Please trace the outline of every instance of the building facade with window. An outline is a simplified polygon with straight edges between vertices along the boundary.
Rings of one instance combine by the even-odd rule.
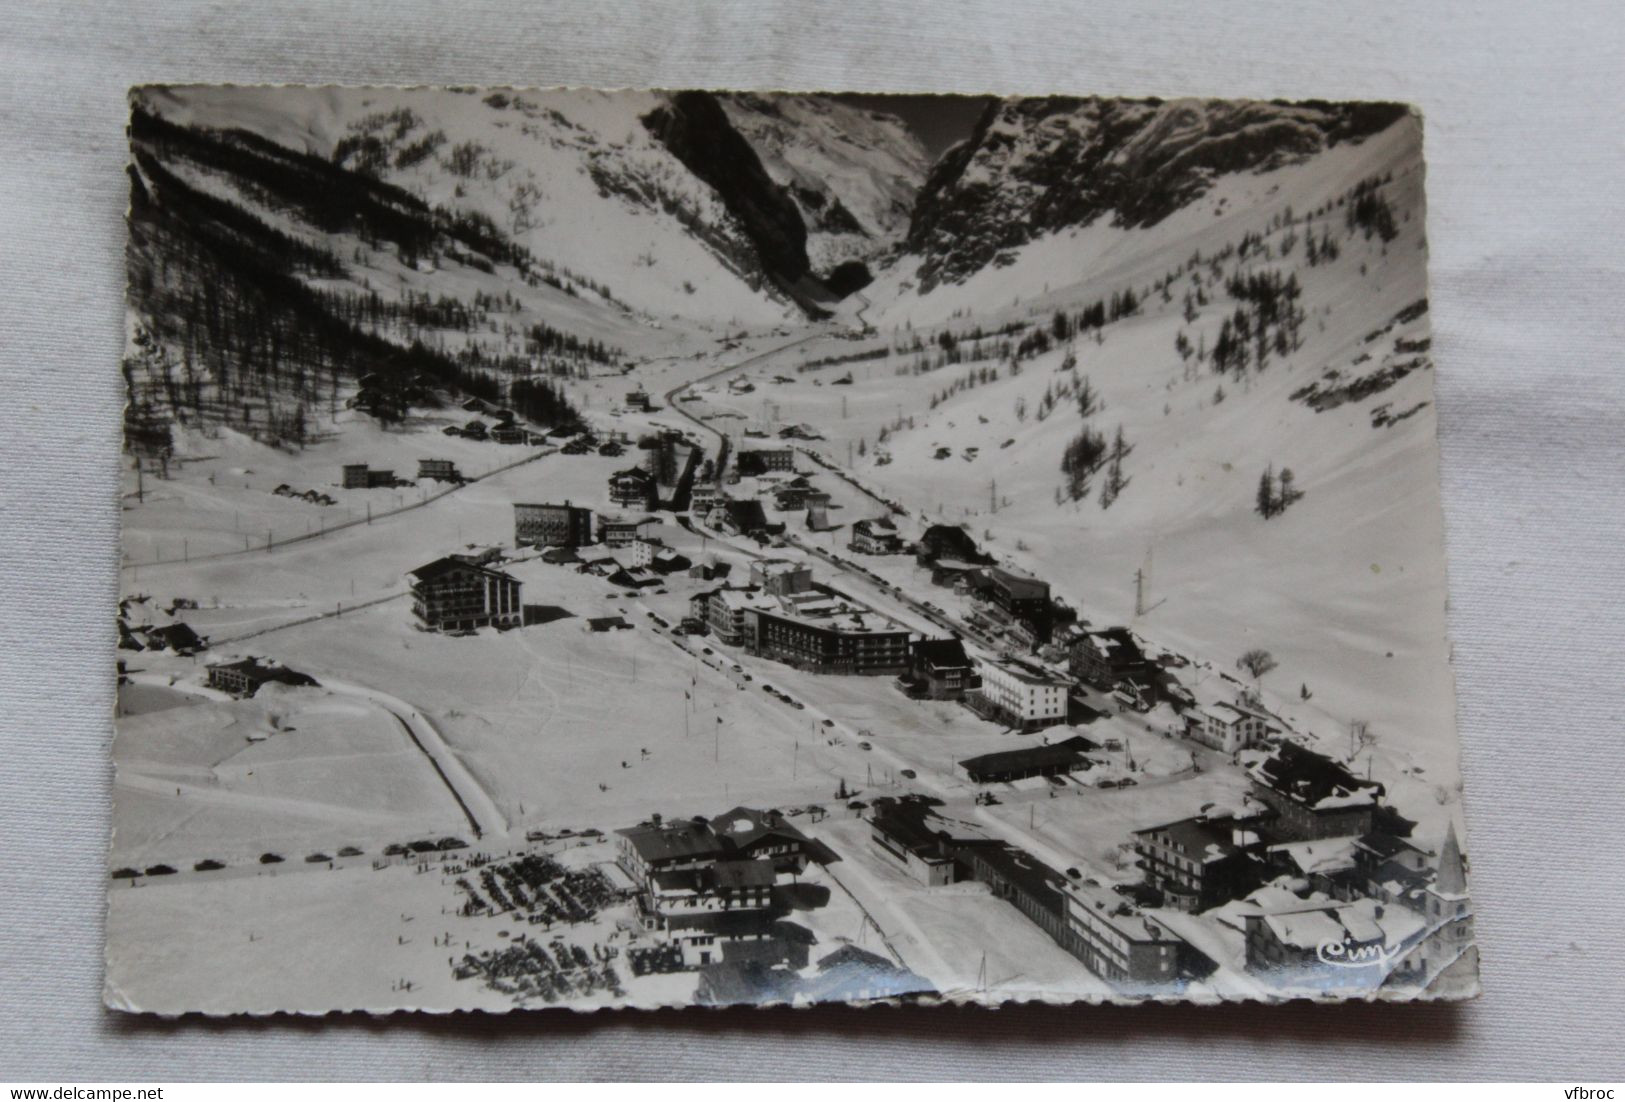
[[[458,556],[449,556],[424,565],[409,573],[414,615],[426,628],[439,631],[469,630],[489,626],[502,628],[517,627],[522,623],[521,583],[511,575]]]

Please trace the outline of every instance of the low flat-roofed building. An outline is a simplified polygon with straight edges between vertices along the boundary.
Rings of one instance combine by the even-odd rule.
[[[870,839],[874,850],[924,886],[937,886],[952,883],[957,879],[956,864],[951,840],[930,826],[932,817],[922,809],[906,806],[897,806],[879,811],[870,820]]]
[[[1062,885],[1068,940],[1062,943],[1093,972],[1123,991],[1138,992],[1172,989],[1180,979],[1181,966],[1192,952],[1186,942],[1161,922],[1145,914],[1114,893],[1084,882],[1070,881]]]
[[[989,753],[962,760],[958,763],[971,781],[982,784],[1014,781],[1036,776],[1056,776],[1074,771],[1088,764],[1087,753],[1097,748],[1095,743],[1079,734],[1057,743]]]

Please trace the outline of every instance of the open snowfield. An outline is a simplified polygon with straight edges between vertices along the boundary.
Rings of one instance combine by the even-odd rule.
[[[1246,684],[1289,734],[1379,782],[1426,850],[1461,821],[1448,654],[1417,121],[1215,179],[1149,227],[1102,216],[1023,239],[960,278],[929,279],[905,207],[921,191],[926,157],[899,120],[811,100],[776,108],[734,99],[725,108],[804,215],[824,211],[803,242],[819,267],[861,258],[875,281],[803,318],[726,194],[691,171],[694,146],[668,146],[648,119],[669,106],[661,93],[294,89],[271,105],[253,88],[141,92],[173,123],[245,128],[390,184],[435,212],[470,211],[519,251],[472,258],[441,227],[423,249],[315,226],[227,171],[177,154],[174,179],[334,258],[308,285],[356,307],[349,320],[401,345],[417,340],[470,371],[541,373],[622,456],[472,441],[443,432],[474,417],[450,391],[389,428],[347,405],[352,379],[298,383],[303,443],[264,444],[278,383],[175,425],[173,455],[124,470],[122,592],[130,626],[185,621],[211,642],[198,656],[123,650],[111,867],[179,869],[112,883],[109,911],[110,960],[109,999],[152,1010],[502,1008],[530,998],[453,976],[456,961],[539,935],[512,915],[461,915],[460,856],[382,860],[384,845],[452,836],[498,856],[547,842],[574,869],[613,859],[613,843],[556,839],[750,806],[781,809],[840,858],[805,876],[829,901],[787,916],[815,934],[814,959],[848,942],[893,957],[955,1000],[1111,998],[1113,989],[980,883],[923,888],[873,851],[863,813],[879,797],[931,796],[945,815],[1106,886],[1136,882],[1134,830],[1248,803],[1239,763],[1183,738],[1170,703],[1143,717],[1088,689],[1092,722],[1017,734],[954,703],[910,700],[891,677],[819,676],[672,630],[711,582],[676,573],[637,593],[514,545],[514,503],[567,502],[613,516],[606,479],[643,459],[638,438],[675,428],[705,455],[794,444],[799,470],[831,498],[826,532],[771,504],[777,475],[726,480],[729,496],[758,496],[786,535],[771,546],[711,530],[704,518],[659,511],[658,537],[691,561],[729,563],[735,586],[767,555],[809,562],[819,583],[925,637],[959,630],[973,659],[996,657],[976,599],[934,585],[912,555],[866,556],[847,549],[854,521],[891,514],[906,542],[932,524],[960,524],[1001,563],[1041,578],[1089,626],[1129,625],[1203,705],[1237,699],[1241,653],[1266,648],[1280,665]],[[492,551],[545,618],[520,628],[440,635],[414,622],[407,572],[449,554]],[[1303,338],[1222,376],[1204,358],[1239,305],[1231,276],[1292,276]],[[958,761],[1081,735],[1101,747],[1066,779],[973,785]],[[1103,505],[1100,470],[1077,501],[1067,496],[1061,458],[1084,427],[1126,438],[1121,493]],[[1200,994],[1252,995],[1237,929],[1205,916],[1171,915],[1169,924],[1220,965]],[[236,700],[205,687],[207,664],[253,656],[278,661],[321,682]],[[577,1006],[691,1002],[694,973],[632,978],[622,999],[592,988]],[[593,952],[641,937],[626,902],[557,934]],[[1352,186],[1378,179],[1396,220],[1389,241],[1343,224]],[[1260,474],[1290,468],[1303,496],[1269,519],[1254,510]],[[1139,305],[1097,327],[1068,330],[1068,318],[1131,290]],[[403,485],[344,490],[342,466],[392,470]],[[452,460],[468,484],[415,481],[419,459]],[[542,353],[542,329],[601,347]],[[1340,254],[1308,262],[1308,235],[1336,237]],[[1319,413],[1305,398],[1312,386],[1347,396]],[[632,551],[590,547],[581,554],[630,565]],[[1099,410],[1081,415],[1074,394],[1086,378]],[[433,302],[468,324],[423,323]],[[1054,330],[1054,341],[1012,357],[1019,342]],[[589,630],[602,617],[623,617],[630,630]],[[326,506],[272,491],[328,493]],[[656,408],[625,408],[637,388]],[[798,424],[823,439],[783,439]]]
[[[468,834],[468,825],[453,799],[393,715],[369,701],[320,689],[290,689],[273,684],[248,701],[201,699],[164,711],[122,716],[114,751],[119,816],[110,854],[113,863],[140,866],[161,861],[183,868],[198,860],[251,861],[270,850],[296,861],[319,846],[328,853],[347,845],[376,845],[428,835]]]

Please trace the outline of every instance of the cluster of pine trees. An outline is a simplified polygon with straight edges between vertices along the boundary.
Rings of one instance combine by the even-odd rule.
[[[1304,492],[1296,487],[1294,475],[1290,468],[1283,467],[1277,475],[1271,463],[1261,475],[1256,496],[1255,511],[1267,520],[1283,512],[1292,504],[1304,496]]]
[[[512,409],[521,417],[533,423],[551,428],[558,427],[574,428],[582,424],[580,413],[571,403],[563,391],[549,380],[536,378],[521,378],[513,381],[509,388],[509,399]]]
[[[933,409],[957,394],[998,380],[1001,374],[996,366],[984,366],[978,369],[972,369],[956,380],[943,390],[932,395],[929,402],[929,408]]]
[[[1077,436],[1064,449],[1061,464],[1064,481],[1056,496],[1057,504],[1065,500],[1078,501],[1088,496],[1092,488],[1092,479],[1104,469],[1099,502],[1103,509],[1108,508],[1116,501],[1131,480],[1123,473],[1123,461],[1133,450],[1120,423],[1111,442],[1088,422],[1101,410],[1100,398],[1090,381],[1084,376],[1075,389],[1078,409],[1085,423]]]
[[[1284,356],[1301,347],[1301,328],[1306,315],[1299,305],[1301,290],[1295,272],[1283,278],[1278,270],[1267,269],[1243,275],[1238,271],[1225,284],[1226,291],[1238,304],[1234,312],[1224,319],[1210,353],[1214,372],[1241,377],[1250,365],[1257,371],[1265,370],[1272,353]]]
[[[386,246],[410,253],[450,247],[447,236],[457,226],[464,244],[479,241],[493,250],[481,220],[431,211],[409,194],[243,132],[225,134],[173,124],[138,110],[133,113],[129,266],[130,302],[143,321],[143,336],[125,363],[129,405],[137,411],[136,434],[147,434],[156,417],[227,420],[269,440],[302,443],[308,431],[307,409],[325,399],[336,403],[342,380],[367,375],[383,377],[385,393],[401,389],[406,379],[493,398],[501,394],[498,378],[530,367],[524,359],[489,356],[476,344],[453,355],[418,338],[426,329],[473,331],[498,298],[486,295],[471,307],[455,299],[413,293],[393,302],[367,290],[307,284],[306,277],[344,278],[348,269],[329,251],[277,229],[246,208],[192,186],[171,166],[183,163],[228,179],[262,205],[286,211],[321,231],[353,233],[369,247]],[[613,350],[543,328],[534,335],[542,349],[556,356],[608,359]]]

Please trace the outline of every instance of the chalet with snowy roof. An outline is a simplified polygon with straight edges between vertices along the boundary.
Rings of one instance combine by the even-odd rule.
[[[506,445],[520,445],[527,444],[530,440],[530,433],[523,428],[511,422],[504,422],[490,429],[490,439],[496,443]]]
[[[545,503],[514,503],[515,545],[538,547],[580,547],[592,542],[593,528],[593,511],[587,508],[574,506],[568,501],[561,504]]]
[[[663,576],[652,570],[640,567],[622,567],[607,574],[607,580],[612,584],[630,590],[661,587],[664,583]]]
[[[904,682],[906,691],[917,698],[937,700],[961,700],[966,692],[977,687],[980,681],[960,639],[951,637],[939,639],[920,639],[910,643],[909,670]]]
[[[609,497],[613,503],[625,508],[653,509],[657,503],[658,490],[653,474],[640,467],[631,467],[616,472],[608,478]]]
[[[902,541],[895,525],[888,517],[862,519],[853,524],[848,549],[857,553],[879,555],[898,554],[902,549]]]
[[[1124,680],[1148,680],[1149,665],[1140,646],[1128,628],[1119,626],[1096,631],[1078,631],[1070,642],[1068,657],[1069,669],[1074,676],[1100,689],[1111,690]]]
[[[629,410],[647,412],[652,409],[651,399],[647,392],[639,387],[625,393],[624,405]]]
[[[980,551],[972,537],[960,526],[937,524],[929,527],[916,543],[916,559],[921,566],[929,566],[944,558],[980,565],[991,564],[992,558]]]
[[[1162,893],[1168,907],[1185,912],[1197,912],[1242,897],[1255,890],[1267,877],[1267,865],[1259,854],[1261,839],[1254,823],[1229,817],[1210,818],[1198,816],[1147,828],[1133,833],[1135,851],[1145,872],[1146,884]]]
[[[711,828],[731,851],[740,858],[763,861],[776,871],[795,874],[802,872],[811,859],[826,863],[831,855],[817,843],[809,839],[776,810],[761,810],[740,806],[710,820]]]
[[[1283,986],[1317,991],[1337,987],[1375,988],[1383,984],[1419,980],[1425,974],[1421,946],[1426,924],[1416,912],[1367,899],[1341,903],[1307,902],[1293,908],[1246,914],[1245,959],[1247,970]]]
[[[764,911],[772,906],[772,889],[777,878],[770,862],[748,859],[728,859],[695,868],[655,872],[651,875],[648,891],[640,897],[644,903],[645,927],[651,929],[669,929],[686,925],[699,916],[731,911]]]
[[[1276,730],[1266,716],[1241,705],[1220,702],[1197,707],[1187,712],[1185,718],[1188,738],[1226,754],[1231,754],[1260,743]]]
[[[273,682],[293,686],[318,686],[318,682],[308,675],[277,663],[263,663],[255,656],[236,661],[213,664],[207,667],[207,683],[209,687],[241,697],[252,697],[262,685]]]
[[[1247,769],[1253,794],[1277,814],[1271,830],[1283,840],[1301,840],[1370,834],[1374,815],[1384,793],[1382,784],[1357,778],[1347,768],[1328,757],[1291,742],[1282,742],[1273,752]]]
[[[617,830],[617,863],[638,885],[646,887],[652,883],[655,874],[697,869],[726,858],[729,849],[704,818],[690,820],[652,821],[633,827]]]
[[[1353,854],[1356,875],[1349,890],[1349,897],[1357,894],[1419,910],[1425,909],[1427,889],[1433,880],[1432,856],[1409,840],[1381,830],[1354,839]]]
[[[1010,782],[1036,776],[1055,776],[1071,772],[1088,764],[1087,753],[1097,748],[1096,744],[1082,736],[1073,736],[1057,743],[989,753],[962,760],[958,764],[970,780],[979,784]]]
[[[425,628],[438,631],[460,631],[489,626],[503,628],[520,626],[523,619],[520,581],[505,572],[474,562],[469,556],[453,555],[434,560],[409,572],[414,615]]]

